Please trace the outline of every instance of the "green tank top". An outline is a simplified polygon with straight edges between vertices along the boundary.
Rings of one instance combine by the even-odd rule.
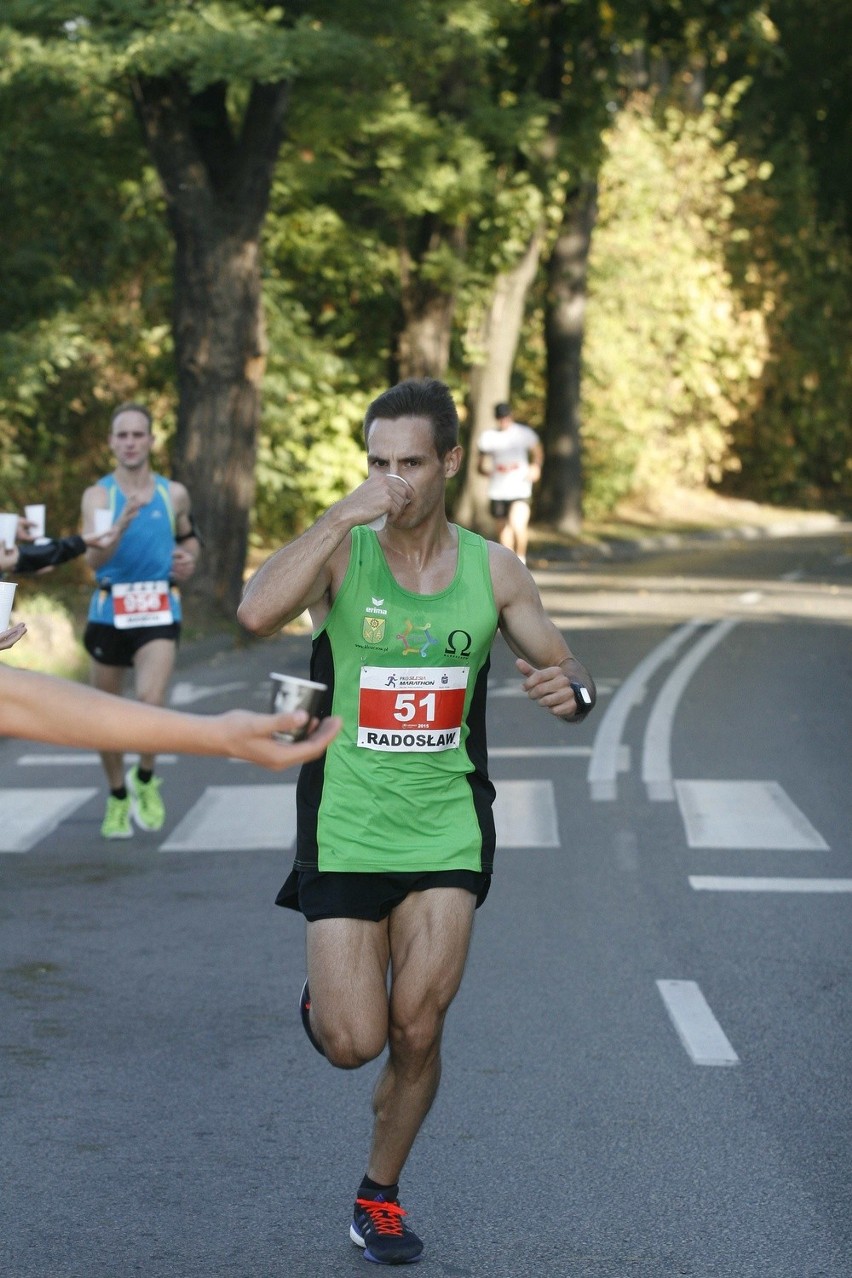
[[[490,871],[494,847],[492,806],[494,791],[488,779],[485,731],[485,686],[498,619],[484,539],[458,527],[458,564],[452,583],[438,594],[418,595],[401,588],[390,571],[375,532],[355,527],[348,570],[323,626],[314,634],[311,677],[329,685],[331,712],[343,717],[344,727],[323,758],[302,768],[298,789],[297,867],[350,872],[432,871],[464,868]]]

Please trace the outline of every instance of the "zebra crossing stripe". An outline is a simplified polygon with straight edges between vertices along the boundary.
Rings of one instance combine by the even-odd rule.
[[[160,852],[186,852],[276,849],[288,849],[294,842],[296,830],[295,785],[245,785],[209,786],[160,847]]]
[[[96,788],[57,788],[46,789],[25,788],[0,790],[0,853],[25,853],[99,792]]]

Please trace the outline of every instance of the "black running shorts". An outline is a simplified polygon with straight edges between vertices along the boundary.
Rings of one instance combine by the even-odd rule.
[[[308,921],[341,917],[381,921],[410,893],[437,887],[462,887],[475,895],[477,909],[484,901],[490,888],[491,874],[466,870],[388,873],[322,872],[314,869],[302,870],[294,869],[279,892],[275,903],[302,913]]]
[[[165,625],[120,629],[108,624],[97,622],[88,622],[83,641],[87,651],[99,664],[115,667],[132,667],[136,652],[149,642],[159,639],[167,639],[178,643],[180,634],[180,622],[175,622]]]
[[[513,499],[490,500],[490,512],[492,517],[497,520],[508,520],[511,506],[518,502],[523,502],[528,505],[527,499],[521,498]]]

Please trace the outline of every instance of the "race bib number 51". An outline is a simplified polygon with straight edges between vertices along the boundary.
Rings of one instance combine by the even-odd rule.
[[[119,583],[112,586],[112,595],[114,622],[116,628],[123,629],[170,624],[173,620],[168,581],[161,581],[130,583]]]
[[[469,671],[469,667],[399,668],[364,666],[361,670],[357,743],[359,747],[381,751],[414,752],[432,752],[452,749],[459,745]]]

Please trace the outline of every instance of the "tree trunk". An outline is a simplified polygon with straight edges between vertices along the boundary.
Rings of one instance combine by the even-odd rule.
[[[544,433],[545,459],[535,512],[536,517],[564,532],[577,533],[582,526],[582,479],[580,413],[581,362],[586,302],[587,269],[591,238],[597,210],[597,185],[589,180],[568,192],[560,231],[548,264],[548,282],[545,322],[547,391]]]
[[[482,361],[471,368],[469,401],[470,429],[464,475],[453,517],[462,525],[490,533],[492,528],[487,499],[488,479],[477,472],[477,442],[482,431],[494,425],[494,408],[497,403],[510,401],[510,381],[525,311],[526,298],[537,271],[543,240],[543,228],[538,228],[533,234],[523,255],[511,270],[502,273],[496,278],[489,307],[484,316],[480,332],[471,336],[470,344],[483,351]]]
[[[466,250],[466,236],[463,228],[440,225],[432,217],[423,219],[417,228],[418,245],[412,249],[406,241],[403,230],[400,253],[401,301],[402,323],[396,342],[396,369],[400,379],[432,377],[444,378],[449,364],[450,346],[457,297],[457,281],[453,278],[441,277],[429,272],[430,258],[434,259],[445,245],[449,245],[453,257],[460,262]]]
[[[204,550],[190,589],[224,612],[233,614],[241,596],[250,511],[254,498],[256,447],[260,415],[260,391],[265,360],[259,245],[274,166],[283,135],[287,91],[285,84],[253,85],[238,138],[234,135],[227,111],[225,85],[216,84],[195,95],[178,76],[166,80],[138,79],[133,84],[134,98],[146,141],[162,182],[175,241],[174,282],[174,331],[179,399],[174,473],[189,489],[193,510],[204,540]]]
[[[204,546],[191,589],[213,603],[217,609],[233,614],[240,600],[255,482],[256,447],[260,420],[260,393],[265,357],[258,243],[200,228],[189,244],[179,235],[176,245],[174,319],[179,395],[178,422],[174,462],[175,476],[187,485]]]

